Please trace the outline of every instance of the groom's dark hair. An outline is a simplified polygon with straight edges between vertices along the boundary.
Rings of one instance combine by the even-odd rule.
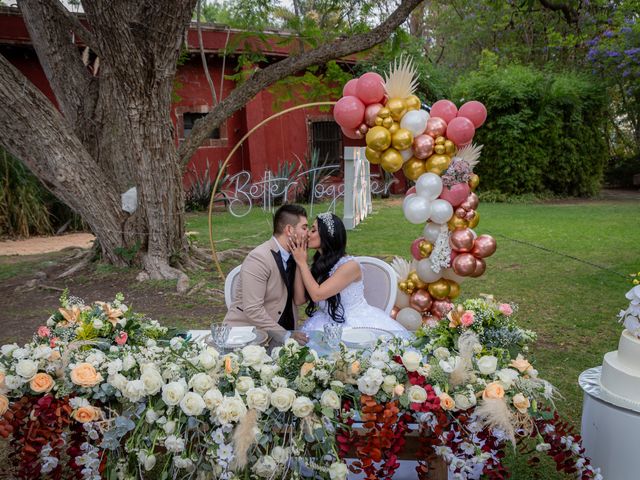
[[[273,223],[273,231],[274,235],[281,234],[287,225],[291,225],[294,226],[298,224],[300,217],[307,218],[307,212],[302,206],[294,204],[284,204],[275,212]]]

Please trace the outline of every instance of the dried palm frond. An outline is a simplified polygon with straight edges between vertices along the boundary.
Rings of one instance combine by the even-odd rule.
[[[401,257],[396,256],[391,263],[391,266],[394,270],[398,278],[398,281],[402,281],[406,280],[410,273],[412,268],[410,263],[405,259]]]
[[[483,146],[483,145],[470,144],[461,148],[455,156],[459,158],[466,163],[467,163],[471,170],[479,163],[479,159]]]
[[[501,429],[512,443],[514,447],[516,443],[515,438],[515,427],[516,419],[503,398],[497,399],[496,398],[485,399],[476,407],[475,412],[480,423],[484,427]]]
[[[385,75],[385,81],[384,88],[389,98],[405,98],[413,95],[417,87],[418,83],[416,76],[416,70],[410,57],[405,58],[401,57],[399,61],[395,61],[389,73]]]
[[[247,463],[247,455],[249,450],[256,441],[257,417],[257,413],[255,409],[250,409],[237,426],[233,435],[233,447],[235,455],[234,464],[234,468],[241,469],[245,467]]]

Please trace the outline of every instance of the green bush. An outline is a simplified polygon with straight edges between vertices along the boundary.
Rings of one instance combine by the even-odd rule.
[[[481,161],[476,170],[481,179],[481,190],[496,190],[510,195],[551,193],[562,196],[588,196],[596,194],[599,190],[608,156],[605,134],[605,119],[606,99],[604,90],[591,78],[571,73],[552,73],[525,66],[499,66],[484,61],[479,70],[461,77],[453,87],[452,98],[459,105],[471,99],[481,101],[488,108],[487,122],[477,131],[474,142],[484,145]]]

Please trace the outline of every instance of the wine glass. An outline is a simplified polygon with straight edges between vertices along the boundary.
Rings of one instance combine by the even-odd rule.
[[[218,349],[224,349],[228,340],[231,329],[229,325],[219,324],[211,324],[211,331],[212,341]]]
[[[343,327],[341,323],[335,322],[329,322],[324,325],[324,337],[323,335],[324,340],[331,349],[337,349],[341,340]]]

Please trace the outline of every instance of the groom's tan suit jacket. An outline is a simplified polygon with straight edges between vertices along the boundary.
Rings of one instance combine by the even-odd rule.
[[[278,322],[286,306],[287,294],[287,288],[281,272],[272,252],[278,253],[279,249],[276,240],[272,237],[270,240],[260,245],[250,252],[243,262],[240,272],[240,280],[237,284],[236,290],[232,293],[232,301],[223,323],[233,326],[245,326],[252,325],[259,329],[267,331],[284,332],[286,331]],[[293,310],[294,321],[297,325],[297,314],[295,306]]]

